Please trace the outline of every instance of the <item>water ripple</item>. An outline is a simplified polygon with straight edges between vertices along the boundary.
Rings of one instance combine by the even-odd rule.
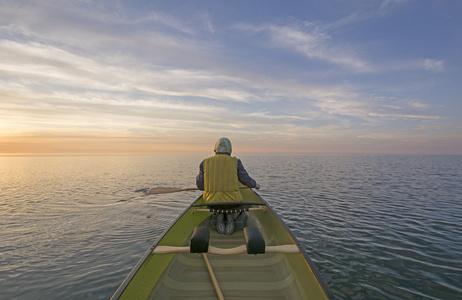
[[[242,155],[241,159],[249,172],[263,186],[260,192],[293,231],[317,266],[338,299],[462,299],[462,224],[459,219],[462,212],[462,156],[316,155]],[[4,299],[108,299],[147,249],[201,192],[189,192],[160,195],[145,195],[144,190],[148,187],[163,186],[192,187],[201,157],[160,156],[156,157],[1,157],[0,162],[0,179],[0,223],[2,234],[0,249],[0,290]]]

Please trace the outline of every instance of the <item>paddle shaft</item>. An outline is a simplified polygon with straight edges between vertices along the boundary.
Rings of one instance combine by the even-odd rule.
[[[202,252],[202,256],[206,264],[207,269],[209,273],[211,280],[215,289],[215,291],[219,300],[224,300],[224,297],[217,280],[215,274],[213,270],[206,254]]]
[[[159,194],[172,193],[185,191],[200,190],[197,188],[182,188],[184,189],[178,188],[160,187],[158,188],[153,188],[148,191],[148,194]]]
[[[148,191],[148,194],[159,194],[172,193],[185,191],[200,190],[197,188],[178,188],[164,187],[160,187],[158,188],[153,188]],[[243,189],[248,189],[248,187],[246,186],[241,186],[238,188]]]

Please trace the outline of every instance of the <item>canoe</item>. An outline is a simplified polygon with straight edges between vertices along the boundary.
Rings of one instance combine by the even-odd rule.
[[[283,299],[334,299],[333,295],[314,264],[296,238],[268,204],[257,193],[250,189],[241,190],[245,205],[243,211],[236,211],[235,232],[230,235],[219,234],[214,227],[215,213],[205,206],[202,196],[190,205],[149,249],[140,260],[120,286],[111,299]]]

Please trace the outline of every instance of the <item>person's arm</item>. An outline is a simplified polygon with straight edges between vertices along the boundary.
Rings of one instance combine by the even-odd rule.
[[[240,160],[239,158],[238,160],[237,166],[238,172],[238,178],[241,183],[250,188],[254,188],[258,189],[261,187],[260,186],[255,180],[251,178]]]
[[[196,178],[196,185],[198,189],[203,191],[204,189],[204,177],[203,164],[203,160],[200,165],[199,172],[199,173]]]

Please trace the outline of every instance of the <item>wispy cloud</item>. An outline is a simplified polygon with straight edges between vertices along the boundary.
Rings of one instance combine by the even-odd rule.
[[[175,18],[168,14],[162,12],[150,11],[147,18],[143,19],[143,21],[152,21],[180,31],[186,33],[191,34],[195,33],[193,29],[182,21]]]
[[[317,23],[302,22],[304,23],[292,23],[283,25],[271,24],[268,23],[258,26],[247,24],[237,24],[235,28],[246,32],[261,33],[267,34],[273,46],[286,49],[300,53],[310,59],[317,59],[335,65],[341,66],[357,72],[369,72],[373,69],[370,64],[353,53],[346,47],[340,45],[336,45],[332,39]]]
[[[100,62],[93,58],[72,53],[54,46],[46,45],[35,42],[27,43],[21,43],[9,41],[0,41],[0,49],[6,59],[0,63],[0,75],[6,76],[17,76],[30,82],[40,82],[41,86],[52,85],[56,88],[67,88],[87,90],[91,89],[114,93],[118,92],[133,93],[146,93],[159,96],[178,96],[201,97],[220,100],[247,102],[258,99],[243,88],[250,83],[241,78],[229,76],[204,70],[171,69],[161,66],[151,66],[143,67],[143,62],[137,61],[138,65],[130,67],[124,63],[112,66]]]
[[[384,0],[381,4],[379,8],[380,13],[383,14],[384,14],[397,7],[407,2],[409,2],[409,0]]]
[[[269,19],[256,23],[251,18],[234,25],[224,24],[205,9],[198,9],[187,16],[158,9],[153,4],[142,12],[121,1],[115,8],[103,2],[81,1],[68,4],[52,1],[22,1],[18,4],[12,0],[0,10],[0,100],[0,131],[5,135],[22,137],[46,135],[53,136],[131,138],[161,138],[165,136],[202,137],[228,134],[245,137],[276,137],[289,141],[303,139],[310,142],[319,138],[334,140],[342,137],[369,136],[370,130],[380,128],[386,136],[388,128],[400,124],[432,122],[444,119],[431,110],[436,106],[427,99],[411,96],[419,83],[413,82],[414,90],[401,92],[410,82],[403,82],[396,86],[387,86],[394,74],[425,71],[441,74],[447,71],[445,60],[425,55],[384,59],[368,49],[368,42],[352,43],[341,37],[350,25],[358,26],[375,16],[370,12],[349,12],[335,21],[299,20],[293,18]],[[384,1],[382,7],[388,10],[400,1]]]
[[[424,67],[426,70],[437,71],[443,71],[444,69],[444,62],[441,60],[428,59],[424,59],[423,63]]]
[[[407,60],[380,62],[369,53],[366,46],[361,51],[361,45],[352,46],[337,39],[328,33],[337,28],[351,24],[361,22],[370,19],[374,14],[370,13],[356,14],[356,13],[329,24],[323,24],[312,22],[299,22],[291,21],[285,24],[275,24],[267,23],[260,25],[256,25],[239,23],[233,27],[246,33],[257,34],[266,34],[271,47],[276,47],[299,53],[303,55],[310,60],[318,60],[329,64],[334,67],[344,68],[345,72],[360,73],[381,73],[393,71],[410,71],[415,70],[440,71],[444,71],[444,62],[440,60],[427,58],[423,59],[418,59],[410,58]]]
[[[108,65],[88,56],[83,56],[57,47],[36,42],[21,43],[10,41],[0,41],[0,49],[9,58],[0,65],[0,75],[20,77],[25,88],[42,88],[42,101],[68,101],[68,106],[79,107],[85,100],[88,109],[97,105],[106,107],[96,111],[99,113],[116,111],[107,107],[125,106],[125,114],[130,114],[130,107],[161,108],[172,107],[172,101],[179,101],[180,97],[188,97],[192,101],[197,98],[209,103],[208,111],[215,109],[220,105],[212,102],[218,100],[227,102],[256,103],[261,102],[271,106],[283,105],[288,114],[279,114],[274,111],[269,114],[253,114],[248,117],[269,118],[290,121],[311,120],[331,117],[322,116],[322,112],[330,115],[363,117],[380,115],[370,114],[371,102],[350,87],[329,85],[324,87],[317,85],[272,79],[263,75],[246,78],[246,75],[229,75],[211,70],[176,69],[163,66],[155,66],[143,67],[140,61],[133,67],[129,67],[126,60],[121,61],[116,65]],[[329,37],[314,32],[311,36],[288,27],[279,27],[269,26],[276,40],[283,41],[285,36],[294,44],[307,44],[306,52],[315,57],[319,50],[317,45],[322,45]],[[183,100],[177,106],[176,118],[182,114],[177,111],[190,111]],[[300,105],[287,104],[290,98],[300,100],[306,110],[299,110]],[[55,88],[54,92],[46,92],[47,86]],[[147,117],[161,116],[136,112]],[[74,90],[73,94],[65,91],[68,89]],[[129,100],[134,96],[138,101]],[[260,30],[268,30],[265,25]],[[169,101],[168,105],[161,106]],[[312,111],[317,111],[315,116]]]
[[[440,119],[440,117],[439,116],[421,115],[411,115],[399,114],[395,114],[375,113],[371,113],[373,112],[369,113],[370,116],[383,118],[392,119],[406,118],[407,119],[435,119],[433,120]]]

